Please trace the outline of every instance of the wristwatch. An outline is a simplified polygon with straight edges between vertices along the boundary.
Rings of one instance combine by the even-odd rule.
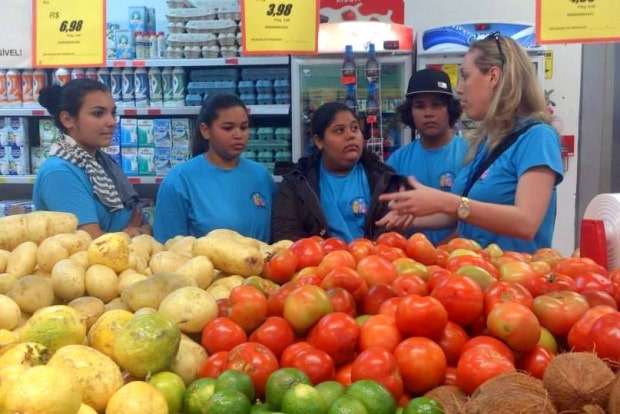
[[[469,216],[471,212],[471,208],[470,201],[467,197],[460,197],[460,202],[457,208],[457,217],[461,220],[466,220]]]

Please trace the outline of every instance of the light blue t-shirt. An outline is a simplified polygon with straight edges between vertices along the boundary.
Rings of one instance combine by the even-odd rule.
[[[234,230],[245,236],[268,242],[271,234],[270,228],[272,201],[275,186],[271,175],[265,167],[258,163],[240,157],[238,166],[232,169],[223,169],[213,165],[201,154],[176,167],[166,176],[159,189],[157,197],[153,234],[158,241],[163,242],[178,235],[201,237],[213,230],[222,228]]]
[[[449,143],[441,147],[426,149],[418,139],[398,150],[390,156],[387,162],[400,176],[413,176],[424,185],[445,191],[451,191],[455,178],[463,166],[468,149],[468,142],[462,136],[454,136]],[[435,246],[454,233],[455,228],[451,227],[446,229],[428,230],[422,231]]]
[[[92,224],[98,224],[104,232],[115,232],[124,230],[128,225],[131,219],[132,211],[128,209],[111,212],[98,198],[95,194],[91,183],[85,171],[66,160],[56,157],[50,157],[43,164],[37,175],[33,191],[33,199],[36,210],[55,211],[72,213],[77,216],[79,225]]]
[[[518,181],[521,176],[529,170],[536,167],[547,167],[556,173],[556,186],[563,180],[563,168],[560,143],[558,134],[550,125],[542,124],[532,127],[518,138],[482,175],[475,183],[469,193],[468,197],[477,201],[508,205],[514,205]],[[555,187],[544,219],[533,240],[529,241],[507,236],[501,236],[465,222],[459,222],[458,231],[460,236],[474,240],[483,246],[493,243],[497,244],[506,251],[533,252],[540,248],[551,247],[556,214],[557,195]],[[487,156],[487,148],[482,144],[474,160],[464,167],[457,177],[453,190],[454,194],[462,194],[470,177],[475,172],[476,166]]]
[[[358,162],[352,170],[346,175],[337,175],[328,171],[321,161],[319,182],[321,205],[327,221],[329,234],[342,239],[348,243],[357,238],[364,237],[364,230],[366,217],[371,201],[371,195],[367,175],[362,165]]]

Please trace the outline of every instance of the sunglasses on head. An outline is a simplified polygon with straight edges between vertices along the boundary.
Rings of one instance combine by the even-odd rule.
[[[502,67],[506,62],[506,58],[503,52],[500,39],[501,37],[501,33],[496,31],[488,35],[484,40],[488,40],[492,39],[496,42],[499,52],[502,63]]]

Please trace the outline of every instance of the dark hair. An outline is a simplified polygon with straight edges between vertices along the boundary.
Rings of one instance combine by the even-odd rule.
[[[105,92],[110,92],[105,84],[91,79],[74,79],[63,86],[55,85],[41,89],[38,101],[41,105],[47,109],[54,119],[56,125],[62,132],[67,133],[66,129],[62,124],[60,120],[60,113],[64,111],[68,112],[72,117],[76,117],[81,109],[85,96],[92,92],[98,91]]]
[[[311,126],[312,134],[319,137],[319,139],[323,139],[325,132],[338,113],[346,111],[351,113],[357,119],[357,114],[352,109],[340,102],[329,102],[320,106],[312,115]]]
[[[208,98],[203,101],[196,125],[196,132],[192,144],[192,152],[194,156],[204,153],[209,149],[208,142],[202,135],[200,131],[200,124],[203,123],[210,127],[219,115],[219,111],[236,107],[242,107],[247,113],[248,110],[245,104],[238,96],[230,94],[219,94]]]
[[[450,128],[452,129],[462,114],[462,108],[460,102],[456,99],[454,97],[442,94],[435,94],[440,97],[442,101],[447,107]],[[403,123],[411,128],[414,133],[416,128],[412,113],[413,100],[415,95],[412,96],[407,96],[406,100],[402,104],[398,106],[397,111],[400,119]]]

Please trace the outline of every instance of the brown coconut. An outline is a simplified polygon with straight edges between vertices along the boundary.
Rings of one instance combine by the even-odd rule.
[[[609,414],[620,414],[620,374],[613,383],[608,403],[607,410]]]
[[[500,375],[486,382],[478,388],[464,407],[464,414],[557,414],[548,394],[541,381],[526,374],[515,372]]]
[[[588,405],[596,405],[606,408],[615,377],[611,369],[593,353],[579,352],[562,354],[554,358],[547,368],[543,378],[544,386],[548,390],[554,404],[559,411],[565,411],[572,410],[578,412]]]
[[[434,389],[425,394],[425,396],[434,400],[442,406],[444,414],[459,414],[463,413],[464,406],[467,400],[466,396],[457,386],[449,385],[444,385]]]

